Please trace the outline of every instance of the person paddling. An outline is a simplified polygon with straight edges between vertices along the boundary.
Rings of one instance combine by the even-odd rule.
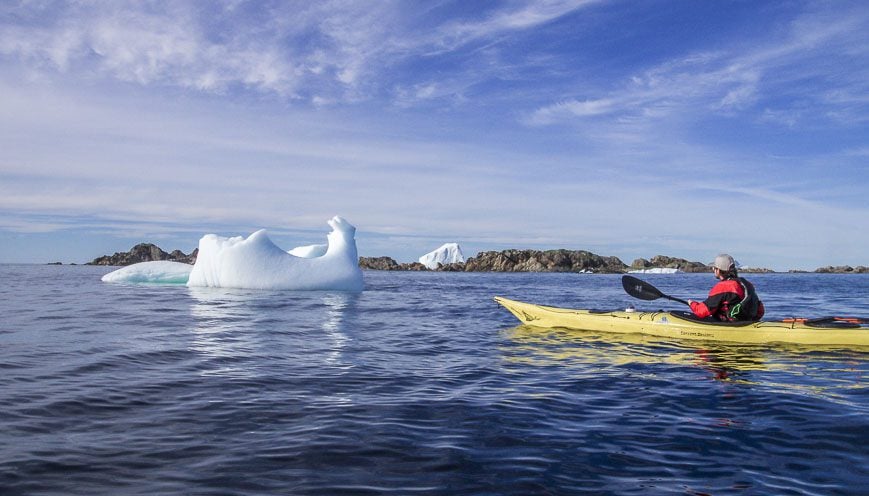
[[[708,297],[702,302],[687,300],[692,312],[699,318],[708,318],[721,321],[756,321],[761,319],[765,312],[764,306],[751,283],[738,275],[736,264],[733,258],[726,254],[719,254],[712,263],[714,276],[719,280],[710,291]]]

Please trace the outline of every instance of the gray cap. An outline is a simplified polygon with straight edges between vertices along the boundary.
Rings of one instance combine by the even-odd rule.
[[[730,255],[726,254],[719,254],[711,265],[723,271],[727,271],[736,268],[736,263],[734,259]]]

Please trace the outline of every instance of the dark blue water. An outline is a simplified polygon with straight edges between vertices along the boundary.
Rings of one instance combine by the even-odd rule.
[[[691,343],[517,327],[513,317],[491,300],[495,294],[552,305],[605,308],[671,308],[668,303],[633,301],[623,293],[618,276],[553,274],[365,273],[367,289],[363,294],[192,289],[169,286],[109,285],[98,280],[107,267],[4,266],[0,273],[0,495],[155,494],[716,494],[867,494],[869,476],[869,351]],[[869,276],[779,275],[752,276],[771,317],[838,314],[869,315]],[[676,297],[701,299],[713,282],[710,275],[640,276]]]

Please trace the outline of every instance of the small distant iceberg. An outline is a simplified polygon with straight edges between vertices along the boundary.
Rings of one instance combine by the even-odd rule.
[[[205,235],[200,239],[197,260],[194,266],[172,262],[147,262],[131,265],[105,275],[102,280],[108,282],[185,284],[189,287],[211,287],[257,289],[328,290],[359,292],[364,288],[362,272],[358,265],[358,258],[355,240],[355,227],[341,217],[335,216],[327,222],[333,230],[327,236],[327,244],[298,247],[288,252],[276,246],[267,235],[265,230],[256,231],[246,238],[240,236],[228,238],[212,234]]]
[[[108,282],[138,283],[151,284],[186,284],[193,269],[193,265],[178,262],[164,261],[150,261],[130,265],[114,271],[102,276],[101,281]]]
[[[646,269],[629,270],[628,273],[635,274],[670,274],[685,273],[681,270],[676,268],[650,268]]]
[[[466,262],[460,247],[457,243],[446,243],[437,249],[419,258],[419,263],[432,270],[437,269],[439,264],[446,265],[452,263],[461,263]]]

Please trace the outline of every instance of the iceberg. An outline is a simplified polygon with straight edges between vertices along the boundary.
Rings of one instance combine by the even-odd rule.
[[[457,243],[446,243],[437,249],[419,258],[419,263],[420,263],[430,269],[437,269],[438,265],[441,264],[459,263],[465,261],[462,251]]]
[[[326,253],[328,246],[327,244],[317,244],[311,245],[297,247],[287,251],[291,255],[303,258],[314,258],[322,256]]]
[[[188,287],[212,287],[258,289],[327,290],[358,292],[364,288],[362,272],[358,265],[358,258],[355,240],[355,227],[341,217],[335,216],[327,222],[333,230],[327,236],[327,244],[323,255],[315,256],[315,249],[300,250],[306,257],[294,255],[279,248],[268,237],[265,230],[256,231],[245,239],[240,236],[228,238],[209,233],[200,239],[198,256],[187,283]]]
[[[628,273],[635,274],[670,274],[683,273],[683,271],[679,269],[675,268],[650,268],[648,269],[629,270]]]
[[[104,275],[101,280],[105,282],[167,284],[187,284],[193,266],[185,263],[166,261],[150,261],[139,263],[124,267]]]
[[[102,281],[111,282],[173,284],[185,284],[189,287],[213,287],[255,289],[328,290],[358,292],[364,289],[362,272],[359,267],[354,227],[341,217],[335,216],[327,222],[333,229],[327,236],[327,244],[297,247],[287,252],[276,246],[267,235],[265,230],[256,231],[245,239],[240,236],[230,238],[209,234],[200,238],[198,255],[195,265],[166,261],[137,263],[117,270],[103,276]]]

